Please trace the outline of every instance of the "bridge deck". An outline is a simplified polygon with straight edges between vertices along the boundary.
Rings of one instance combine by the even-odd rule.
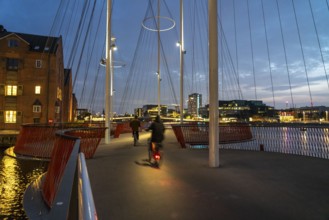
[[[164,163],[160,169],[155,169],[143,164],[143,160],[147,158],[146,141],[150,134],[146,132],[141,133],[139,146],[133,147],[131,134],[124,134],[117,139],[113,139],[110,145],[101,143],[93,159],[87,161],[88,170],[99,219],[112,219],[116,220],[135,219],[223,219],[227,220],[236,219],[329,219],[329,160],[306,157],[264,152],[228,150],[220,150],[220,168],[208,168],[208,150],[201,150],[181,149],[172,132],[169,128],[166,132]],[[136,161],[142,164],[136,165]]]

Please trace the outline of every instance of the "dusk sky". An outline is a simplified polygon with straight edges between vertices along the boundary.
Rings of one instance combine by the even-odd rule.
[[[329,105],[329,86],[328,82],[329,66],[329,9],[327,0],[218,0],[218,8],[219,32],[219,98],[225,100],[230,99],[262,100],[268,105],[278,108],[310,106]],[[77,96],[80,108],[87,108],[93,111],[101,111],[104,107],[104,82],[105,68],[98,63],[105,54],[106,0],[88,1],[14,0],[0,0],[0,22],[8,31],[49,36],[62,36],[64,45],[65,68],[72,68],[74,83],[74,91]],[[157,42],[156,33],[142,28],[142,22],[152,29],[152,19],[157,11],[157,1],[139,0],[114,0],[113,4],[112,35],[116,37],[116,44],[118,48],[114,55],[115,71],[114,85],[115,91],[114,112],[132,112],[134,107],[140,107],[144,104],[157,104]],[[185,62],[184,101],[190,93],[197,92],[203,94],[203,105],[208,103],[208,99],[207,0],[185,0]],[[161,17],[167,17],[161,20],[161,28],[169,28],[174,20],[176,26],[171,31],[161,32],[161,96],[162,104],[170,105],[179,103],[179,51],[175,44],[179,41],[179,0],[161,0]]]

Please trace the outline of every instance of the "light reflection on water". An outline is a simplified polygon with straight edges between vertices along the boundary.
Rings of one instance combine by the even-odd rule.
[[[47,163],[45,162],[25,160],[21,160],[6,156],[3,154],[3,150],[1,150],[0,155],[0,219],[27,219],[27,218],[23,209],[22,201],[25,190],[29,183],[36,179],[40,175],[46,171],[46,167]]]

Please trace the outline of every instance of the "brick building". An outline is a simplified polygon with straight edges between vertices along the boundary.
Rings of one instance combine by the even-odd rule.
[[[67,122],[72,121],[74,117],[73,112],[74,99],[72,95],[72,78],[70,70],[64,70],[62,41],[62,37],[50,37],[27,34],[8,32],[0,25],[0,129],[19,129],[21,124],[32,123],[63,122]]]

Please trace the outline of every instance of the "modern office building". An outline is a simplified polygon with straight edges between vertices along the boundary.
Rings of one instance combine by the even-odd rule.
[[[63,57],[62,38],[19,33],[7,32],[0,24],[0,129],[19,129],[21,124],[30,123],[43,123],[66,122],[73,120],[73,105],[76,105],[72,92],[72,75],[70,70],[64,70]]]
[[[199,117],[200,115],[200,111],[199,113],[200,108],[202,105],[202,95],[198,93],[192,93],[194,94],[190,94],[188,98],[188,114],[189,114],[193,117]]]
[[[255,100],[219,100],[219,108],[218,106],[219,114],[219,118],[223,121],[245,121],[272,120],[276,117],[276,113],[273,107],[268,106],[261,101]],[[209,114],[209,104],[204,107],[208,110],[207,118]],[[205,115],[205,109],[204,111],[203,115]]]
[[[143,116],[145,117],[149,117],[158,115],[158,105],[147,104],[149,105],[144,105],[142,108]],[[160,116],[167,116],[168,107],[165,105],[160,105]]]

